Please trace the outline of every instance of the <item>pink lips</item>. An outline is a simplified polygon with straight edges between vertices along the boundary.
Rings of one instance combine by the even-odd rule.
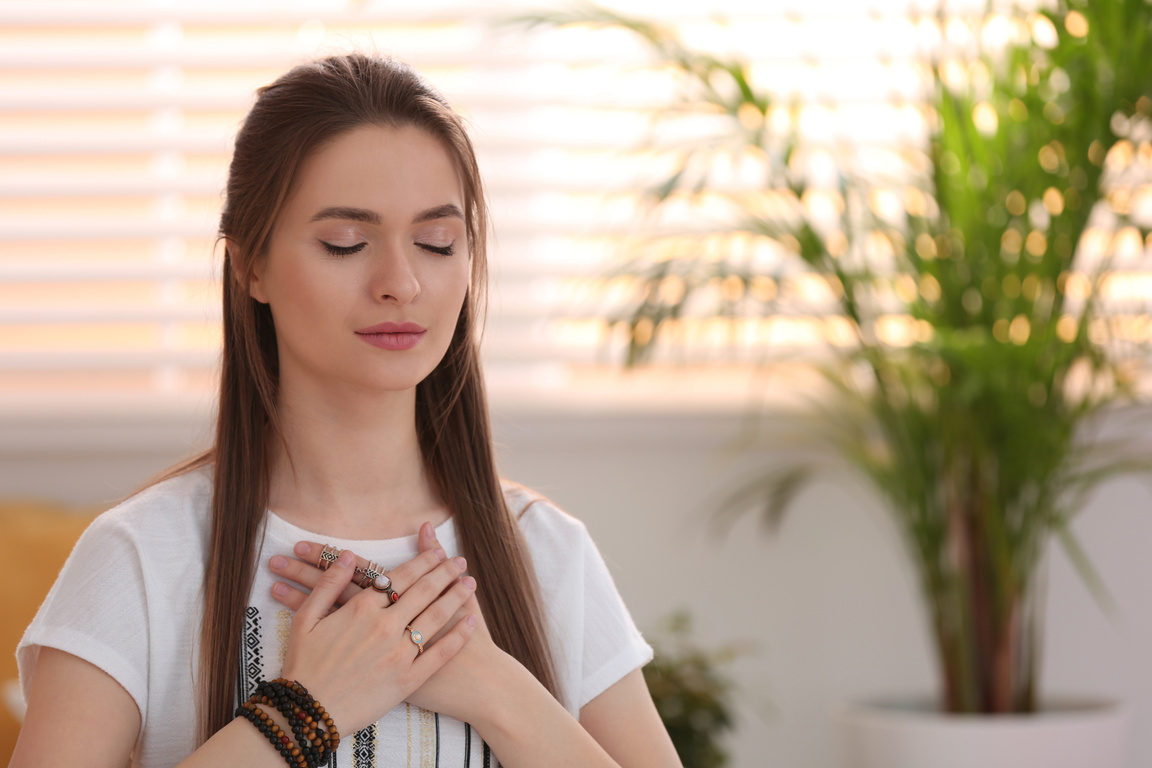
[[[421,340],[426,333],[426,329],[414,323],[397,323],[387,322],[354,331],[358,336],[370,344],[379,348],[389,350],[406,350],[415,347]]]

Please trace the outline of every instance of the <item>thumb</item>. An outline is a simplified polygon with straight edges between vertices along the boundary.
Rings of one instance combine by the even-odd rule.
[[[309,630],[327,616],[331,608],[335,606],[340,595],[351,581],[355,562],[355,555],[349,550],[344,550],[335,561],[321,576],[313,591],[306,597],[295,615],[294,622]]]

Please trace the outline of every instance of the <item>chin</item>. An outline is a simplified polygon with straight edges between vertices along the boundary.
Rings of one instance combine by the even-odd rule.
[[[386,392],[399,392],[413,389],[430,375],[434,368],[426,366],[389,366],[389,370],[378,373],[372,377],[368,383],[369,387]]]

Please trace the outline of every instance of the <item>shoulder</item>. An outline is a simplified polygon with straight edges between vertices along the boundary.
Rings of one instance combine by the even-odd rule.
[[[212,493],[211,471],[199,468],[165,480],[145,488],[95,518],[80,540],[78,550],[92,545],[93,541],[117,540],[131,542],[138,548],[146,549],[147,542],[180,544],[186,548],[206,537]]]
[[[585,540],[589,536],[583,523],[563,510],[545,496],[522,485],[503,479],[501,485],[509,512],[516,520],[530,547],[542,545],[562,546]]]
[[[91,663],[111,676],[131,695],[144,718],[148,713],[149,666],[167,658],[186,663],[189,644],[195,641],[194,623],[199,613],[187,609],[195,603],[202,582],[208,513],[212,491],[211,473],[205,471],[190,471],[146,488],[93,520],[76,544],[18,647],[17,657],[25,693],[29,692],[41,646],[55,648]]]
[[[642,638],[620,596],[607,565],[583,523],[540,494],[514,483],[503,482],[503,491],[509,511],[517,519],[534,566],[551,647],[561,681],[565,706],[577,718],[582,707],[627,674],[652,658],[652,651]]]

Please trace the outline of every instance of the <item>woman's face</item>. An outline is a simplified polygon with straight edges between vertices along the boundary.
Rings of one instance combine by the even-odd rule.
[[[463,212],[465,208],[461,184],[453,159],[438,139],[415,127],[361,126],[326,145],[302,163],[296,183],[276,223],[266,257],[257,264],[249,289],[253,298],[270,306],[276,330],[282,391],[303,385],[321,391],[399,391],[413,388],[437,366],[449,346],[470,282],[470,258]]]

